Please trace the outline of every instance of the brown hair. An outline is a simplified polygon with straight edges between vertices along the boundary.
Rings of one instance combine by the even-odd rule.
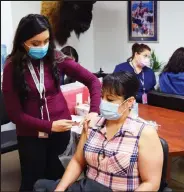
[[[139,81],[136,76],[136,75],[127,71],[120,71],[122,72],[113,73],[106,76],[105,77],[103,80],[103,87],[102,85],[103,92],[107,92],[107,93],[119,96],[124,97],[125,100],[129,98],[130,97],[136,97],[137,91],[138,93],[139,85]]]
[[[134,57],[136,52],[139,54],[145,50],[147,50],[151,51],[151,49],[148,45],[144,44],[142,44],[134,43],[132,47],[132,56],[126,60],[128,61],[128,62],[132,60]]]
[[[184,47],[181,47],[179,48],[173,53],[168,62],[167,65],[166,64],[163,70],[163,72],[168,72],[178,74],[176,73],[184,72]]]

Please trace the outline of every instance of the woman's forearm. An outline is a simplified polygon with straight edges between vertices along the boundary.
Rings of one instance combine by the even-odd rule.
[[[84,166],[79,163],[75,158],[76,157],[73,157],[68,166],[67,167],[67,168],[60,182],[56,188],[55,191],[64,191],[73,183],[78,179],[84,168]]]
[[[140,184],[140,186],[134,191],[158,191],[159,187],[159,186],[154,185],[150,182],[144,182]]]

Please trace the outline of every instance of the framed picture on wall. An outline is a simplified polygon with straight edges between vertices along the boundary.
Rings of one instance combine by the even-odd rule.
[[[148,42],[158,42],[158,5],[157,1],[128,1],[128,37],[129,41],[137,42],[141,41]]]

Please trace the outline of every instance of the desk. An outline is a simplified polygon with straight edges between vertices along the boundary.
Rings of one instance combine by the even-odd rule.
[[[147,120],[152,120],[157,122],[157,124],[161,125],[158,129],[158,133],[160,137],[161,137],[167,141],[169,146],[169,155],[172,156],[184,156],[184,113],[176,111],[163,108],[156,107],[148,105],[139,104],[139,116],[144,119]]]
[[[150,120],[158,122],[156,123],[160,125],[161,125],[158,129],[158,136],[166,140],[169,146],[169,150],[168,169],[168,174],[167,176],[169,182],[170,178],[171,157],[178,156],[184,156],[184,113],[182,112],[167,109],[148,105],[139,104],[139,116],[142,118],[146,120]]]

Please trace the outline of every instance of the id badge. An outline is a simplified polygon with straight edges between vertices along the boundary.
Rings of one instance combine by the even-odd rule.
[[[39,132],[38,137],[41,138],[48,138],[48,134],[43,132]]]
[[[143,104],[147,104],[147,94],[144,92],[142,96],[142,102]]]

